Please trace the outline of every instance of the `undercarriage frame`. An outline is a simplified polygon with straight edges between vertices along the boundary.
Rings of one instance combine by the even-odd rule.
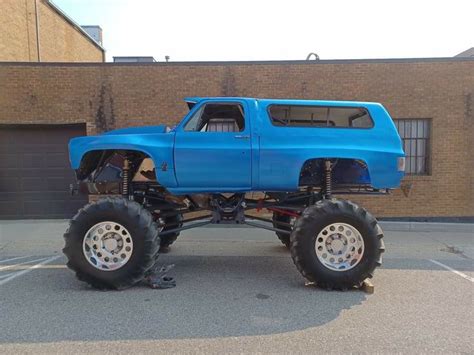
[[[301,215],[304,209],[322,199],[329,198],[322,190],[314,190],[310,188],[304,191],[285,193],[266,193],[260,198],[248,198],[245,193],[219,194],[207,194],[207,201],[204,205],[196,203],[192,196],[184,196],[181,203],[174,202],[167,199],[167,196],[156,191],[160,186],[148,186],[147,192],[143,190],[143,186],[133,186],[133,187],[130,197],[141,204],[159,218],[171,217],[181,214],[184,218],[174,226],[167,223],[167,228],[160,233],[162,236],[212,224],[229,224],[246,225],[284,234],[291,234],[292,224],[274,220],[248,213],[254,212],[258,213],[264,210],[270,212],[297,218]],[[357,191],[353,191],[341,189],[332,192],[332,194],[357,193]],[[385,194],[389,192],[385,191],[371,191],[370,194]],[[200,213],[200,215],[186,218],[185,215]],[[277,228],[275,224],[281,227],[287,227],[287,229]],[[364,193],[359,190],[359,194]]]
[[[291,192],[264,192],[260,198],[248,198],[246,193],[228,193],[176,196],[171,194],[157,182],[152,180],[144,181],[135,181],[131,178],[137,174],[143,157],[123,154],[111,155],[107,157],[101,156],[97,169],[87,176],[78,174],[82,179],[75,188],[71,187],[71,191],[87,194],[99,195],[121,194],[124,198],[136,201],[150,211],[157,222],[166,227],[159,234],[163,236],[178,233],[184,230],[200,227],[211,224],[243,224],[287,235],[291,234],[292,224],[281,221],[248,214],[252,212],[259,212],[264,209],[280,215],[298,218],[306,207],[313,205],[319,200],[332,198],[332,195],[350,194],[355,195],[363,194],[378,195],[389,194],[389,189],[379,190],[374,189],[368,184],[348,185],[338,184],[333,186],[332,170],[337,165],[337,160],[326,159],[324,163],[324,178],[320,186],[311,186],[301,187],[299,191]],[[114,158],[120,157],[114,169],[120,171],[119,179],[105,180],[97,179]],[[185,218],[184,215],[208,212],[200,215]],[[169,219],[176,221],[172,223],[164,223]],[[147,177],[147,172],[140,172]],[[177,214],[183,218],[176,219]]]

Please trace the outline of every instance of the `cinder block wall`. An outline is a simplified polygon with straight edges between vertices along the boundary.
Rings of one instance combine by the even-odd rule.
[[[37,38],[39,38],[40,58],[42,62],[104,62],[104,52],[94,44],[60,15],[44,0],[1,0],[0,5],[1,20],[0,25],[0,61],[22,61],[39,62]],[[36,9],[38,11],[39,37],[36,33]]]
[[[0,123],[63,123],[86,122],[89,135],[109,129],[135,125],[176,124],[188,110],[182,99],[186,96],[244,96],[259,97],[374,101],[383,103],[394,118],[430,118],[432,122],[431,147],[431,175],[406,177],[404,183],[413,186],[407,196],[399,189],[390,196],[365,197],[357,196],[349,197],[368,208],[378,216],[391,217],[421,217],[474,216],[474,119],[473,114],[474,60],[460,60],[434,60],[351,61],[232,63],[158,63],[149,65],[83,64],[0,64]]]

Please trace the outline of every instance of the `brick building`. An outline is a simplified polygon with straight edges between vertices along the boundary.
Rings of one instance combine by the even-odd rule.
[[[184,96],[229,96],[374,101],[383,103],[394,118],[404,139],[410,174],[404,179],[402,188],[387,196],[350,196],[380,217],[424,217],[445,218],[474,216],[474,58],[439,58],[432,59],[345,60],[324,61],[171,63],[107,64],[82,63],[0,63],[0,218],[59,217],[67,215],[85,201],[79,200],[71,201],[66,192],[72,175],[68,165],[66,142],[69,137],[80,134],[93,134],[114,128],[136,125],[176,124],[188,109],[182,100]]]
[[[0,25],[0,61],[43,62],[103,62],[105,58],[105,49],[97,42],[83,29],[49,0],[1,0],[0,5],[1,20]]]

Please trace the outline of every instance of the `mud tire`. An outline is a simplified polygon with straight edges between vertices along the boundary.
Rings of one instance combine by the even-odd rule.
[[[291,228],[287,226],[281,225],[280,226],[279,222],[286,223],[290,223],[291,221],[291,216],[278,213],[279,212],[273,212],[273,217],[272,219],[273,223],[273,227],[285,230],[291,231]],[[290,234],[287,234],[279,232],[275,232],[279,240],[289,249],[290,247]]]
[[[177,215],[168,217],[165,220],[165,226],[163,227],[163,231],[164,231],[180,227],[184,224],[182,222],[183,218],[181,214]],[[176,233],[167,234],[160,237],[161,238],[160,245],[162,247],[168,247],[176,241],[180,233],[181,232],[174,232]]]
[[[382,254],[385,249],[383,241],[383,233],[376,219],[363,208],[349,201],[332,199],[318,201],[315,205],[307,207],[296,223],[290,238],[290,250],[293,261],[300,273],[308,280],[325,289],[345,290],[354,287],[359,287],[365,279],[373,277],[374,270],[382,264]],[[316,238],[323,229],[333,223],[344,223],[355,227],[360,233],[364,242],[364,251],[359,263],[349,270],[341,271],[334,271],[324,265],[317,257],[315,249]]]
[[[113,289],[120,290],[133,286],[142,280],[155,263],[158,253],[160,242],[158,225],[153,221],[152,215],[138,203],[117,197],[102,199],[87,205],[83,208],[71,219],[69,227],[64,235],[65,243],[63,251],[68,260],[67,266],[76,273],[76,277],[81,281],[85,282],[97,289]],[[89,229],[102,221],[110,221],[122,224],[129,232],[133,242],[133,252],[128,262],[119,269],[112,271],[103,271],[91,265],[86,258],[83,251],[83,241]]]

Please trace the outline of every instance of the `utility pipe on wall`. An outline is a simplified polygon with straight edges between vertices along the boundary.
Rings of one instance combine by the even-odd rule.
[[[36,36],[37,48],[37,52],[38,62],[41,62],[40,47],[39,28],[39,15],[38,11],[37,2],[39,0],[34,0],[35,4],[36,25]]]

